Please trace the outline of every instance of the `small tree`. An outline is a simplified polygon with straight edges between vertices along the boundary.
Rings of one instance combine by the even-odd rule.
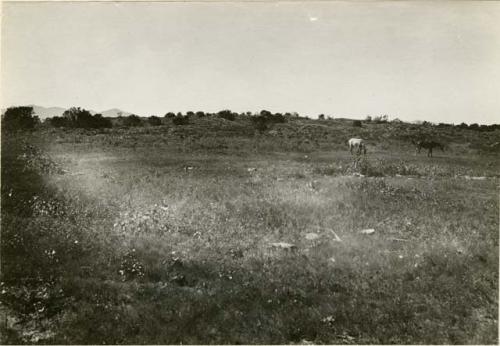
[[[96,128],[110,128],[112,127],[112,123],[110,119],[108,118],[103,117],[102,114],[95,114],[91,122],[91,127]]]
[[[320,114],[318,117],[319,120],[325,120],[325,115],[324,114]]]
[[[141,126],[142,124],[140,117],[134,114],[132,114],[128,116],[123,118],[123,125],[127,127],[134,127]]]
[[[2,130],[10,131],[25,130],[33,129],[36,125],[40,122],[38,117],[34,115],[33,111],[33,107],[24,106],[22,107],[11,107],[6,110],[2,117]]]
[[[152,126],[157,126],[161,125],[161,119],[158,117],[153,115],[148,118],[148,124]]]
[[[59,116],[55,116],[51,118],[47,118],[47,121],[50,126],[57,127],[64,127],[68,126],[67,121],[64,117]]]
[[[189,124],[189,118],[187,116],[185,117],[181,115],[179,117],[179,115],[172,119],[172,123],[175,125],[185,125]]]
[[[227,120],[234,121],[236,118],[236,114],[229,110],[224,110],[220,111],[216,114],[221,118],[223,118]]]
[[[79,107],[72,107],[63,112],[63,117],[66,121],[67,126],[77,128],[89,128],[93,127],[92,124],[92,114],[87,110],[83,109]]]

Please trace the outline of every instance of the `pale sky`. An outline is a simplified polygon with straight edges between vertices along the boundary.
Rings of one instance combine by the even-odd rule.
[[[321,113],[335,117],[361,118],[385,114],[408,121],[425,120],[436,122],[500,123],[500,2],[445,2],[264,2],[216,3],[174,2],[164,3],[3,3],[1,55],[2,106],[30,104],[65,107],[78,106],[100,111],[115,107],[145,116],[162,115],[169,111],[215,111],[228,108],[236,112],[268,110],[275,112],[295,112],[312,117]]]

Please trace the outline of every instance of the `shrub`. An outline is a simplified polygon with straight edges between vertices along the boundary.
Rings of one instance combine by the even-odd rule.
[[[129,127],[134,127],[141,126],[142,124],[140,117],[134,114],[132,114],[128,116],[123,118],[122,123],[124,126]]]
[[[185,125],[189,124],[189,118],[187,117],[177,115],[176,117],[172,119],[172,123],[175,125]]]
[[[38,117],[33,115],[33,107],[23,106],[25,107],[11,107],[6,110],[2,117],[2,130],[10,131],[25,130],[33,129],[36,125],[40,122]]]
[[[223,110],[221,111],[220,111],[216,114],[221,118],[223,118],[230,121],[234,121],[236,117],[236,113],[234,113],[229,110]]]
[[[359,120],[355,120],[352,122],[352,126],[355,127],[362,127],[362,122]]]
[[[150,116],[148,119],[148,124],[152,126],[157,126],[161,125],[161,119],[159,117],[155,116]]]
[[[49,125],[53,127],[64,127],[68,126],[67,121],[65,118],[59,116],[55,116],[51,118],[47,118],[47,120],[46,120]]]
[[[254,126],[259,132],[263,132],[268,129],[271,124],[278,123],[282,123],[286,122],[286,120],[285,116],[280,113],[272,114],[270,111],[262,110],[259,115],[252,117],[252,121],[254,125]]]
[[[373,118],[373,122],[378,123],[387,123],[388,121],[388,115],[381,115],[383,116],[378,116]]]
[[[102,114],[96,114],[93,116],[92,123],[92,127],[95,128],[110,128],[112,127],[112,123],[110,119],[108,118],[103,117]]]
[[[73,107],[63,112],[62,118],[58,117],[52,118],[49,124],[56,127],[62,127],[85,128],[108,128],[112,127],[111,120],[102,116],[102,114],[97,114],[93,115],[87,110],[83,109],[79,107]]]

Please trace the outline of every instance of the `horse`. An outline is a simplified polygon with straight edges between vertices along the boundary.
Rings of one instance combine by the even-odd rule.
[[[362,151],[365,156],[366,154],[366,145],[364,140],[362,139],[356,138],[352,138],[348,140],[349,149],[351,154],[353,153],[353,149],[356,149],[356,153],[359,155],[360,155]]]
[[[444,147],[441,143],[434,141],[421,140],[415,141],[412,140],[412,142],[416,147],[416,151],[415,155],[420,152],[422,148],[427,149],[428,151],[427,155],[428,157],[432,157],[432,151],[434,148],[438,148],[442,150],[444,153]]]

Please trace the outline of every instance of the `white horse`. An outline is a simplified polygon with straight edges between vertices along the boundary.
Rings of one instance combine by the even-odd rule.
[[[362,151],[365,156],[366,154],[366,145],[364,140],[362,139],[356,138],[353,138],[349,139],[348,143],[351,155],[353,153],[353,149],[356,149],[356,153],[359,155],[360,155]]]

